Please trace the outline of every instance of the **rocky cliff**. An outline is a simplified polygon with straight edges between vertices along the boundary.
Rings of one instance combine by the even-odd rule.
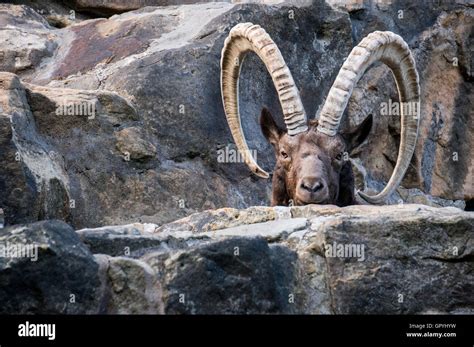
[[[343,7],[336,2],[286,3],[275,5],[218,3],[144,8],[107,18],[88,19],[79,13],[64,19],[64,27],[58,28],[50,13],[24,5],[0,5],[1,40],[0,87],[0,148],[2,152],[0,171],[0,205],[4,210],[7,225],[58,217],[77,227],[87,227],[138,222],[165,223],[205,209],[224,207],[242,208],[269,203],[270,182],[254,178],[242,163],[219,162],[219,153],[235,150],[224,116],[219,87],[219,62],[223,41],[231,27],[242,21],[258,22],[269,32],[279,46],[294,76],[309,115],[314,115],[323,101],[345,57],[364,36],[374,30],[391,30],[403,36],[413,50],[421,79],[422,101],[422,120],[418,145],[411,167],[398,191],[388,203],[410,202],[442,206],[453,205],[462,208],[473,199],[473,125],[472,56],[473,8],[466,4],[412,5],[408,2],[358,2]],[[395,86],[386,68],[376,65],[362,80],[351,99],[343,127],[348,128],[360,122],[369,114],[374,114],[375,126],[367,142],[352,157],[358,189],[379,190],[392,172],[398,149],[400,126],[398,117],[381,114],[381,105],[397,99]],[[273,151],[260,132],[256,119],[265,104],[279,115],[277,99],[270,79],[260,62],[252,57],[245,62],[241,84],[241,105],[244,130],[262,165],[270,171],[274,163]],[[67,110],[71,104],[84,109]]]
[[[344,207],[309,205],[305,207],[257,207],[241,210],[226,208],[194,214],[181,220],[161,226],[137,223],[128,225],[74,231],[69,225],[59,221],[46,221],[4,228],[0,235],[1,244],[37,246],[37,254],[29,258],[0,258],[0,313],[88,313],[247,314],[251,313],[368,314],[474,313],[473,241],[474,213],[464,212],[454,207],[436,208],[419,205],[402,205],[394,207],[354,206]]]
[[[0,6],[0,229],[0,313],[473,313],[474,213],[462,210],[473,210],[474,188],[474,99],[472,66],[474,7],[466,1],[449,2],[373,1],[234,1],[211,3],[196,1],[20,1]],[[255,178],[241,162],[219,159],[235,150],[222,107],[219,83],[220,55],[225,37],[235,24],[248,21],[262,25],[277,43],[294,77],[306,110],[314,118],[346,56],[363,37],[375,30],[390,30],[404,37],[414,55],[421,79],[421,131],[412,163],[400,187],[384,206],[346,206],[269,207],[271,182]],[[377,64],[362,78],[352,96],[341,127],[349,130],[372,113],[375,127],[365,143],[351,157],[358,190],[379,191],[394,169],[400,138],[400,117],[385,115],[381,107],[397,99],[396,87],[386,67]],[[276,93],[261,61],[249,56],[242,69],[240,102],[244,131],[262,166],[270,172],[274,164],[273,150],[261,133],[257,119],[264,104],[281,117]]]

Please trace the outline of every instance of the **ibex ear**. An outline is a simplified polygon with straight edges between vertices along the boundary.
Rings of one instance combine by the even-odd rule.
[[[278,146],[280,138],[283,135],[284,131],[280,129],[273,118],[273,117],[268,109],[264,107],[261,112],[260,120],[260,124],[262,132],[265,137],[272,145],[274,149],[278,151]]]
[[[348,147],[347,149],[349,153],[354,149],[361,145],[365,141],[369,134],[372,128],[373,122],[373,117],[371,113],[356,129],[351,132],[347,133],[341,133],[342,136],[346,141]]]

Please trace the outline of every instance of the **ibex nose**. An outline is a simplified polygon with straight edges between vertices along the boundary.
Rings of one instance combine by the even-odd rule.
[[[300,186],[303,189],[308,191],[312,193],[314,193],[320,190],[324,187],[324,184],[317,178],[312,177],[308,177],[303,179]]]

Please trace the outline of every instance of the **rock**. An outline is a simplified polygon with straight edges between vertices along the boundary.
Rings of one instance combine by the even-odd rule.
[[[136,105],[145,102],[150,105],[137,111],[142,119],[138,122],[121,125],[119,131],[130,127],[141,128],[146,137],[159,151],[159,160],[154,159],[146,162],[123,161],[123,152],[118,159],[109,155],[110,145],[99,140],[91,129],[73,136],[65,129],[55,133],[65,135],[68,140],[57,140],[54,151],[67,158],[66,167],[74,163],[74,168],[68,170],[69,180],[72,184],[70,196],[77,204],[71,212],[71,223],[79,228],[140,221],[162,224],[207,208],[229,206],[240,208],[250,205],[265,204],[268,200],[269,185],[252,177],[241,163],[220,165],[217,161],[219,148],[231,142],[222,112],[217,84],[212,89],[202,88],[213,75],[218,76],[218,63],[222,42],[231,26],[241,20],[241,14],[247,11],[231,4],[207,4],[167,8],[144,8],[135,13],[127,13],[113,19],[87,21],[65,28],[65,31],[73,33],[70,40],[61,45],[56,53],[59,60],[52,64],[45,64],[29,82],[52,86],[88,89],[104,88],[118,92]],[[143,89],[118,81],[119,76],[129,75],[129,72],[147,76],[162,76],[160,82],[149,80],[150,86],[143,85]],[[260,12],[264,10],[265,16],[261,18],[270,25],[273,17],[287,12],[276,8],[248,6],[251,10],[249,20],[261,19]],[[248,76],[256,75],[271,89],[270,81],[254,60]],[[313,42],[312,36],[296,30],[291,31],[291,41]],[[104,151],[91,151],[80,145],[74,146],[74,152],[68,144],[86,140]],[[117,39],[124,36],[143,41],[117,46]],[[301,21],[313,20],[316,16],[307,9],[301,9]],[[141,30],[139,35],[133,35],[135,28],[155,27],[153,31]],[[170,71],[184,71],[183,78],[177,78],[170,75]],[[189,94],[184,89],[193,90],[193,99],[183,100],[182,95]],[[271,154],[270,149],[261,138],[258,146]],[[224,28],[217,24],[217,17],[229,22]],[[191,84],[178,86],[175,81],[188,79]],[[195,71],[193,79],[184,78],[191,71]],[[114,78],[117,88],[106,85]],[[149,90],[151,98],[146,97],[140,90]],[[201,31],[211,33],[196,40]],[[273,104],[278,103],[270,94],[267,99]],[[150,99],[169,101],[151,104]],[[285,26],[281,23],[280,27],[272,29],[275,33]],[[246,113],[257,114],[255,104],[252,110]],[[105,194],[96,193],[99,185]],[[34,115],[41,118],[41,108]],[[338,14],[329,14],[329,18],[336,18]],[[99,137],[108,142],[104,133]],[[254,129],[255,119],[249,121]],[[182,49],[189,53],[177,53]],[[260,99],[259,104],[268,103]],[[298,63],[295,56],[293,65]],[[153,109],[158,104],[161,109]]]
[[[213,3],[160,7],[142,7],[146,5],[180,5],[183,1],[105,1],[82,0],[57,3],[25,0],[26,5],[1,4],[0,91],[0,203],[0,251],[7,242],[38,247],[38,262],[28,258],[0,257],[0,313],[222,314],[227,313],[370,314],[473,313],[474,214],[449,206],[471,209],[474,193],[472,150],[474,143],[471,40],[474,9],[466,2],[411,5],[408,1],[342,1],[285,3],[263,0],[257,4]],[[274,38],[294,76],[310,119],[316,116],[339,69],[354,45],[373,30],[390,30],[402,36],[412,49],[419,71],[422,95],[420,134],[412,164],[399,189],[387,200],[391,206],[348,206],[264,207],[269,204],[270,182],[254,178],[243,163],[219,160],[221,152],[232,149],[233,143],[222,109],[219,81],[221,49],[231,27],[243,21],[257,22]],[[361,122],[368,114],[374,114],[374,128],[366,143],[351,155],[358,189],[379,192],[391,174],[398,153],[400,126],[398,116],[382,116],[380,106],[398,97],[388,69],[375,65],[356,86],[341,127],[344,131]],[[259,131],[258,115],[263,104],[281,117],[270,77],[256,57],[249,56],[242,71],[240,106],[243,117],[242,126],[263,167],[270,170],[274,163],[273,150]],[[90,18],[134,10],[107,18]],[[85,12],[71,14],[71,7]]]
[[[3,209],[0,209],[0,228],[3,228],[5,223],[4,218],[4,213]]]
[[[390,30],[400,34],[409,44],[412,49],[420,78],[421,96],[421,118],[419,136],[412,164],[402,183],[403,188],[419,188],[426,194],[449,200],[471,200],[474,195],[472,150],[473,142],[474,121],[469,117],[474,101],[472,89],[472,79],[470,47],[474,9],[460,4],[449,10],[441,5],[428,8],[423,8],[418,6],[409,8],[405,2],[371,2],[353,1],[344,3],[345,10],[349,15],[353,24],[355,37],[357,42],[373,30]],[[369,136],[368,142],[357,154],[368,175],[368,187],[380,192],[379,182],[388,182],[397,158],[400,129],[399,117],[380,114],[382,105],[399,98],[389,70],[381,66],[370,69],[355,89],[348,106],[347,119],[343,127],[350,127],[358,123],[369,114],[374,114],[375,128],[372,132],[378,135]],[[338,8],[340,1],[329,1]],[[398,18],[398,10],[403,10],[402,19]]]
[[[115,133],[117,140],[116,146],[119,151],[128,159],[125,160],[147,160],[152,158],[156,156],[157,151],[155,146],[144,138],[144,135],[141,129],[136,127],[129,127]]]
[[[2,302],[1,314],[97,314],[101,313],[120,314],[155,314],[163,312],[160,285],[154,272],[151,267],[139,260],[122,257],[112,257],[104,255],[93,255],[70,226],[60,221],[46,221],[3,228],[0,232],[0,298]]]
[[[205,219],[206,223],[189,230],[175,229],[180,222],[171,223],[169,228],[165,225],[153,237],[162,239],[153,246],[137,243],[134,251],[130,256],[146,263],[153,268],[163,291],[162,301],[165,313],[289,313],[312,314],[417,314],[429,312],[451,313],[472,312],[474,303],[471,297],[473,278],[471,272],[473,251],[474,214],[453,207],[435,208],[422,205],[401,204],[397,206],[353,206],[345,207],[312,205],[287,208],[286,218],[259,223],[250,214],[248,220],[242,219],[240,226],[226,227],[227,215],[219,211],[208,211],[192,217],[196,220]],[[141,238],[151,235],[139,226],[107,227],[131,241],[139,234]],[[87,234],[97,233],[95,238],[86,237],[87,243],[94,245],[109,242],[110,236],[90,229]],[[223,227],[208,231],[208,225],[219,225]],[[457,284],[446,287],[445,282]],[[250,293],[255,296],[252,302],[249,297]]]
[[[37,220],[58,218],[66,221],[70,220],[70,202],[67,187],[69,183],[66,172],[62,166],[58,155],[38,132],[34,119],[27,102],[27,94],[18,78],[13,74],[1,72],[0,77],[0,107],[7,115],[0,118],[3,147],[6,151],[5,160],[7,164],[0,169],[0,176],[4,179],[5,185],[0,196],[0,201],[5,208],[5,218],[7,224],[31,222]]]
[[[91,12],[100,15],[109,15],[116,14],[138,9],[147,6],[159,6],[181,4],[199,2],[199,0],[173,0],[134,0],[130,1],[120,0],[107,1],[103,0],[67,0],[66,2],[76,10],[84,12]]]
[[[50,313],[171,314],[249,314],[253,313],[318,314],[377,314],[474,313],[472,264],[474,253],[474,214],[452,207],[436,208],[423,205],[403,204],[396,206],[350,206],[346,207],[311,205],[300,207],[274,208],[286,217],[260,223],[248,210],[239,211],[240,226],[228,227],[228,215],[219,211],[203,211],[201,218],[207,222],[190,230],[152,232],[156,226],[137,223],[132,225],[112,226],[73,232],[70,227],[58,220],[4,228],[0,232],[0,249],[4,243],[39,244],[38,261],[34,262],[27,258],[0,257],[0,298],[4,304],[0,312]],[[119,250],[127,242],[132,251],[126,254]],[[71,292],[76,295],[76,304],[68,303]],[[208,225],[223,226],[219,229],[208,230]],[[94,257],[86,245],[95,253]]]
[[[466,209],[466,202],[463,200],[452,200],[444,199],[424,193],[421,189],[415,188],[407,189],[401,186],[396,189],[396,191],[385,201],[389,204],[401,204],[403,203],[422,204],[435,207],[442,207],[453,206],[462,209]],[[374,195],[383,189],[383,184],[371,177],[359,159],[355,160],[350,159],[355,177],[355,190],[366,191]],[[359,204],[367,204],[364,200],[357,196],[355,197]]]
[[[405,189],[401,187],[397,190],[400,196],[400,200],[398,201],[403,201],[407,203],[416,204],[421,204],[436,207],[446,207],[453,206],[459,208],[463,210],[466,208],[466,204],[464,200],[449,200],[443,199],[425,194],[421,190],[417,189]]]
[[[23,85],[15,75],[7,73],[0,73],[0,106],[7,115],[0,118],[2,137],[2,144],[5,149],[7,164],[0,169],[0,177],[4,177],[5,186],[0,201],[5,208],[7,224],[29,222],[40,219],[57,218],[67,221],[85,219],[83,214],[88,214],[86,204],[90,207],[87,196],[100,194],[96,188],[100,183],[96,173],[92,174],[90,163],[102,161],[123,163],[123,155],[118,151],[97,151],[87,150],[89,156],[77,155],[78,148],[71,145],[70,140],[74,138],[79,141],[84,141],[84,136],[89,136],[84,148],[114,148],[116,128],[133,124],[137,119],[136,111],[132,104],[113,92],[48,88],[27,84]],[[103,179],[110,179],[109,175],[103,172]],[[91,189],[83,190],[84,184]],[[24,209],[20,206],[31,206]],[[112,175],[112,180],[118,177]]]
[[[17,157],[18,149],[14,142],[10,116],[5,114],[0,114],[0,145],[2,149],[2,160],[6,162],[0,166],[0,188],[2,192],[0,195],[0,206],[3,207],[5,224],[24,223],[36,221],[39,217],[38,186],[33,183],[34,181],[33,175],[21,161],[16,161]]]
[[[467,11],[456,11],[452,13],[440,15],[435,26],[423,33],[421,45],[433,53],[428,61],[424,61],[424,54],[420,58],[424,64],[421,71],[426,79],[423,95],[425,102],[423,122],[421,135],[416,154],[422,163],[417,167],[423,178],[421,188],[432,195],[449,199],[461,199],[468,200],[474,198],[474,165],[472,151],[474,140],[471,135],[474,130],[474,120],[469,115],[474,104],[474,89],[472,83],[473,74],[472,67],[472,50],[467,47],[472,46],[472,23],[474,19],[474,9]]]
[[[158,248],[164,242],[163,238],[151,234],[143,231],[144,225],[136,223],[138,224],[112,227],[105,227],[93,229],[86,229],[78,230],[77,232],[82,241],[86,244],[93,253],[105,254],[113,256],[128,256],[132,255],[134,251],[149,248]]]
[[[0,310],[1,314],[88,314],[99,313],[101,295],[97,264],[93,256],[71,227],[61,221],[44,221],[31,224],[11,226],[0,230],[0,249],[2,253],[0,259],[0,299],[2,303]]]
[[[122,257],[109,257],[97,254],[96,258],[102,266],[101,272],[105,273],[106,279],[108,284],[106,312],[110,314],[159,314],[163,313],[161,288],[153,269],[148,265],[138,260]]]
[[[6,118],[2,122],[2,152],[9,154],[1,159],[0,178],[9,187],[0,202],[5,211],[7,224],[29,222],[44,218],[64,219],[78,229],[138,222],[162,225],[204,210],[227,207],[241,209],[256,205],[268,205],[270,200],[270,182],[253,177],[244,164],[219,160],[220,152],[234,145],[223,112],[219,84],[219,62],[223,42],[231,27],[242,21],[258,22],[274,38],[293,73],[309,116],[316,114],[345,58],[356,43],[373,30],[391,30],[403,36],[412,49],[419,69],[423,102],[420,137],[412,164],[398,192],[388,199],[387,204],[420,202],[437,206],[460,206],[472,199],[472,123],[468,116],[472,105],[469,30],[473,9],[461,3],[413,6],[402,0],[394,2],[349,2],[345,8],[339,1],[286,3],[270,6],[259,4],[211,3],[181,6],[145,7],[108,18],[80,19],[60,30],[50,27],[44,17],[25,6],[2,5],[1,19],[9,26],[8,39],[14,43],[19,31],[28,36],[24,41],[39,44],[47,39],[55,44],[30,61],[26,70],[15,70],[11,64],[6,69],[17,73],[22,82],[2,74],[5,85],[11,82],[19,88],[0,88],[1,107]],[[391,175],[398,151],[400,127],[398,118],[380,115],[381,103],[398,98],[390,73],[383,66],[374,66],[360,82],[351,99],[343,125],[344,129],[354,126],[370,113],[375,115],[375,127],[366,144],[353,154],[359,188],[378,193]],[[257,117],[265,104],[278,116],[279,105],[270,78],[256,57],[249,56],[242,71],[240,107],[243,115],[242,126],[263,168],[270,170],[274,163],[273,150],[261,134]],[[70,97],[77,104],[94,105],[98,116],[93,119],[56,115],[59,104]],[[458,66],[453,66],[452,57],[458,57]],[[62,15],[69,13],[64,8],[57,11]],[[12,46],[16,53],[24,48]],[[18,151],[21,161],[14,160]],[[400,8],[404,17],[398,18]]]
[[[474,308],[474,301],[468,293],[473,291],[472,258],[474,251],[473,235],[474,227],[474,214],[461,212],[454,208],[433,209],[420,205],[409,205],[399,208],[382,207],[377,209],[362,207],[354,207],[344,208],[344,214],[325,217],[316,217],[311,220],[311,232],[303,236],[301,244],[308,240],[307,247],[320,251],[324,250],[334,314],[370,313],[415,314],[433,310],[446,313],[469,312]],[[334,250],[349,247],[349,252],[338,254],[327,250],[329,245]],[[448,287],[446,283],[455,283]]]
[[[165,233],[170,234],[181,231],[190,231],[194,232],[199,231],[212,231],[227,228],[235,227],[246,224],[260,223],[276,219],[277,215],[274,208],[261,206],[257,207],[253,207],[243,210],[228,208],[213,210],[193,214],[177,221],[170,223],[156,229],[156,233]]]
[[[107,91],[94,91],[63,88],[52,88],[39,86],[25,83],[25,90],[27,94],[28,103],[32,110],[38,129],[41,133],[52,137],[53,134],[63,133],[66,127],[77,128],[83,129],[89,132],[96,126],[110,130],[138,120],[137,111],[131,103],[116,93]]]
[[[67,0],[65,2],[77,10],[83,12],[87,12],[99,15],[106,15],[117,14],[133,10],[136,10],[148,6],[164,6],[203,3],[215,2],[210,0],[134,0],[130,1],[120,0],[107,1],[103,0]],[[248,3],[277,4],[285,1],[283,0],[225,0],[221,2]],[[310,0],[299,1],[299,2],[309,4]]]
[[[0,71],[5,71],[15,73],[24,72],[28,73],[40,64],[43,60],[52,56],[58,45],[58,38],[46,21],[37,13],[27,6],[0,4],[0,25],[2,29],[0,32],[0,39],[2,43],[0,50]]]
[[[94,18],[94,15],[90,13],[78,12],[71,7],[67,5],[65,1],[37,0],[23,0],[14,2],[20,3],[26,8],[34,10],[36,16],[41,16],[44,22],[48,23],[51,27],[62,28],[84,20]],[[5,6],[11,6],[13,5],[5,4]]]
[[[270,242],[286,238],[290,234],[299,230],[305,229],[307,225],[307,219],[303,218],[293,218],[295,219],[280,220],[239,226],[220,230],[211,232],[206,232],[199,235],[203,235],[217,237],[254,237],[258,236],[264,238]]]
[[[270,248],[264,240],[260,238],[249,239],[241,238],[235,238],[203,246],[189,252],[178,254],[166,261],[166,275],[164,279],[164,296],[165,312],[169,314],[220,314],[291,313],[295,311],[287,299],[294,288],[296,254],[287,249],[278,247]]]

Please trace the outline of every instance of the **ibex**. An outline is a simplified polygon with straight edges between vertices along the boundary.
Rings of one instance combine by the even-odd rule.
[[[362,192],[357,193],[368,203],[377,204],[382,203],[399,185],[408,167],[413,154],[418,134],[419,116],[419,83],[415,62],[407,44],[401,37],[391,32],[373,32],[366,37],[352,50],[335,79],[320,113],[319,119],[308,122],[297,88],[279,49],[264,29],[251,23],[241,23],[232,28],[224,44],[221,61],[221,89],[224,108],[230,130],[237,147],[251,171],[259,177],[268,178],[269,174],[260,167],[250,153],[241,125],[239,110],[238,86],[241,65],[246,52],[253,51],[262,60],[271,76],[279,97],[287,130],[280,129],[267,109],[262,110],[260,121],[262,132],[275,150],[276,162],[272,180],[272,205],[288,205],[291,201],[296,205],[315,204],[333,204],[344,206],[356,203],[354,192],[354,178],[350,162],[342,156],[363,142],[370,132],[372,125],[371,115],[355,130],[349,133],[339,133],[338,130],[342,116],[354,87],[369,66],[378,61],[385,63],[392,71],[398,90],[400,104],[413,103],[417,106],[412,114],[404,113],[404,107],[400,107],[401,115],[401,139],[397,161],[391,177],[384,189],[376,195],[371,196]]]

